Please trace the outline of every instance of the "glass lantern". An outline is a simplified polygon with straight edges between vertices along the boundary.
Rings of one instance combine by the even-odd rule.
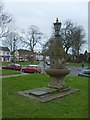
[[[60,26],[61,28],[61,22],[59,22],[58,18],[57,18],[55,23],[52,24],[54,24],[55,36],[59,36]]]

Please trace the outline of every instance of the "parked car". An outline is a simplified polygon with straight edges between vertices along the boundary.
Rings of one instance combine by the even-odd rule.
[[[30,65],[25,68],[22,68],[22,71],[28,73],[41,73],[42,69],[37,65]]]
[[[90,77],[90,69],[88,69],[80,71],[80,73],[78,73],[78,76]]]
[[[1,67],[3,68],[1,69],[6,69],[15,70],[19,70],[20,72],[21,68],[21,65],[17,64],[10,64],[6,66]]]

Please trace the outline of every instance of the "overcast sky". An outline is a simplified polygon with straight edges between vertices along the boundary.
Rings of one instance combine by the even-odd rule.
[[[53,21],[54,23],[57,16],[62,23],[62,24],[68,19],[69,19],[74,23],[78,25],[82,25],[85,31],[86,35],[86,38],[88,42],[88,1],[86,0],[79,1],[75,0],[72,0],[72,2],[69,0],[67,3],[65,0],[62,2],[63,1],[58,2],[58,0],[53,0],[53,2],[48,2],[50,0],[45,0],[46,2],[34,2],[36,0],[33,0],[33,2],[30,2],[30,0],[29,1],[27,0],[23,1],[25,0],[20,1],[20,0],[3,0],[5,1],[4,8],[9,14],[13,15],[13,16],[15,20],[16,25],[18,29],[19,30],[23,29],[27,29],[29,26],[34,25],[35,25],[41,29],[39,30],[48,36],[48,37],[51,36],[52,32]],[[86,45],[83,50],[84,52],[84,49],[88,49]]]

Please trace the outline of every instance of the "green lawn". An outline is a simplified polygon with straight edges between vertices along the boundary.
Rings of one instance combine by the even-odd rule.
[[[29,61],[27,62],[16,62],[16,64],[25,65],[34,64],[38,64],[40,62],[38,61],[33,62],[31,61],[32,62]],[[2,66],[10,64],[14,64],[11,62],[2,62]]]
[[[2,74],[2,76],[8,75],[21,74],[21,72],[20,71],[12,70],[3,69],[1,70],[0,71],[1,74],[0,75]]]
[[[46,75],[42,74],[28,74],[30,75],[10,78],[3,78],[2,83],[2,91],[3,103],[2,107],[3,112],[2,113],[4,118],[88,118],[88,79],[84,77],[71,77],[67,76],[65,79],[65,80],[69,85],[71,88],[75,88],[80,89],[80,92],[78,92],[62,98],[56,99],[52,101],[45,103],[40,103],[39,101],[22,96],[17,94],[18,91],[27,90],[40,87],[47,86],[50,81],[50,77]]]

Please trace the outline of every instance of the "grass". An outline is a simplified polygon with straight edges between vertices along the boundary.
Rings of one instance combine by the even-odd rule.
[[[5,76],[5,75],[14,75],[14,74],[21,74],[21,72],[20,71],[16,71],[16,70],[7,70],[7,69],[2,69],[2,70],[0,70],[0,73],[2,73],[2,76]],[[1,75],[1,74],[0,75]]]
[[[33,62],[31,61],[32,62],[29,61],[27,62],[16,62],[16,64],[25,65],[34,64],[38,64],[40,62],[38,61]],[[10,64],[14,64],[11,62],[2,62],[2,66],[3,66]]]
[[[2,114],[3,118],[88,118],[88,79],[84,77],[71,77],[69,76],[65,77],[65,80],[71,88],[75,88],[80,89],[80,92],[64,97],[63,98],[54,100],[50,102],[44,103],[40,103],[39,101],[22,96],[17,94],[18,91],[27,90],[40,87],[47,86],[50,81],[50,77],[46,75],[42,74],[28,74],[30,75],[10,78],[3,78],[2,83],[2,93],[3,103],[2,107],[3,109]]]

